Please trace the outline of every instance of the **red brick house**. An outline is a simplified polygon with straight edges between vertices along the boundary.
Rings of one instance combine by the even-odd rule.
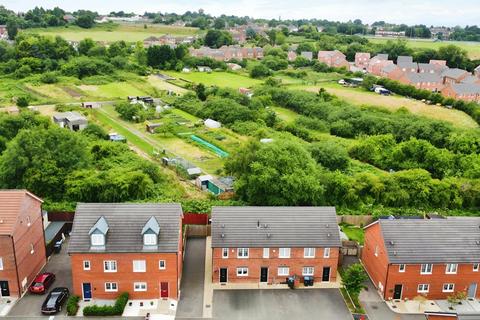
[[[0,190],[0,297],[19,297],[27,291],[28,287],[46,263],[46,253],[42,213],[41,206],[43,201],[31,193],[25,190]]]
[[[358,52],[355,55],[355,66],[362,69],[366,69],[370,61],[371,57],[370,53]]]
[[[401,69],[394,64],[393,63],[387,65],[381,70],[380,75],[382,77],[388,78],[392,80],[398,80],[404,76],[405,74]]]
[[[327,66],[332,67],[345,67],[348,71],[350,67],[350,66],[347,60],[346,61],[346,56],[341,52],[337,50],[333,50],[335,51],[319,51],[318,54],[318,61],[326,64]]]
[[[415,86],[417,89],[421,89],[430,91],[435,92],[440,92],[444,87],[443,83],[442,78],[439,74],[435,73],[413,73],[407,72],[402,75],[398,80],[399,82]]]
[[[296,282],[303,281],[305,277],[312,277],[315,282],[336,282],[339,251],[341,245],[339,231],[334,207],[214,207],[212,211],[212,283],[246,283],[277,284],[281,282],[285,282],[287,277],[296,275]]]
[[[472,74],[468,72],[468,71],[456,68],[450,69],[448,68],[443,71],[442,75],[444,79],[444,83],[445,85],[455,83],[459,83],[470,75]]]
[[[454,292],[465,291],[468,297],[475,298],[480,297],[480,246],[479,230],[480,224],[480,218],[456,218],[423,220],[417,219],[381,219],[365,227],[365,244],[362,253],[362,262],[373,283],[384,300],[397,299],[412,299],[419,295],[423,295],[430,299],[445,299]]]
[[[77,205],[68,251],[71,258],[73,287],[73,294],[80,296],[85,300],[96,299],[114,299],[122,292],[128,292],[131,299],[178,299],[183,260],[182,255],[183,248],[182,237],[182,210],[180,204],[132,204],[96,203],[88,204],[82,203]]]
[[[475,102],[480,102],[480,84],[472,83],[450,83],[443,88],[442,93],[444,96],[452,98],[466,101],[470,102],[474,101]]]

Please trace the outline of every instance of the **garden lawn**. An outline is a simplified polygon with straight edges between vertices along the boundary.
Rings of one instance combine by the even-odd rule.
[[[348,236],[349,240],[356,241],[361,245],[363,245],[364,241],[364,232],[363,228],[347,224],[340,224],[341,230]]]
[[[272,107],[272,110],[276,113],[278,117],[288,123],[292,123],[293,122],[297,119],[299,115],[295,112],[289,109],[281,107]]]
[[[90,38],[95,41],[109,42],[120,41],[133,42],[142,41],[150,36],[154,36],[158,37],[167,34],[178,36],[187,36],[196,35],[200,33],[198,28],[179,27],[163,25],[147,24],[147,28],[145,29],[143,24],[108,24],[98,25],[90,29],[85,29],[75,26],[40,28],[28,29],[22,32],[35,33],[45,35],[60,36],[67,40],[74,41],[79,41],[86,38]]]
[[[85,93],[87,97],[95,99],[96,98],[103,100],[106,99],[125,99],[129,96],[136,96],[149,95],[153,88],[149,84],[124,82],[113,82],[108,84],[96,85],[81,85],[76,87],[81,90]]]
[[[420,101],[399,96],[387,96],[379,95],[375,93],[366,91],[360,88],[346,88],[334,83],[325,83],[320,86],[300,85],[290,87],[293,89],[299,89],[317,93],[320,87],[324,87],[329,92],[355,105],[361,106],[365,105],[385,108],[391,111],[395,111],[403,107],[413,114],[427,117],[438,120],[449,122],[459,127],[468,128],[477,128],[478,124],[469,116],[465,113],[461,111],[432,105],[428,105]]]
[[[185,73],[169,71],[163,72],[169,75],[178,79],[182,79],[186,80],[190,82],[198,83],[202,83],[207,86],[211,86],[226,87],[237,89],[237,88],[246,87],[246,88],[261,84],[262,81],[245,76],[234,73],[226,72],[214,72],[210,73],[202,72],[195,72]]]
[[[439,41],[435,42],[430,39],[406,39],[408,46],[412,48],[429,49],[434,49],[436,50],[443,46],[452,45],[458,46],[467,51],[468,55],[471,59],[480,59],[480,42],[456,41]],[[385,38],[367,37],[370,42],[377,43],[384,43],[388,40],[397,40],[390,38]]]

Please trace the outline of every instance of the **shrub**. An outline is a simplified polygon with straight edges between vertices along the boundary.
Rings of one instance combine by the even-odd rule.
[[[70,316],[74,316],[77,314],[79,307],[79,303],[80,297],[75,295],[73,295],[69,297],[67,301],[67,315]]]
[[[122,315],[125,307],[128,301],[129,295],[126,291],[117,298],[113,306],[100,306],[96,305],[88,306],[83,309],[83,316],[109,316]]]
[[[49,84],[57,83],[58,82],[58,78],[55,72],[47,72],[43,74],[42,74],[40,78],[40,80],[42,83]]]
[[[29,103],[29,99],[25,96],[20,96],[22,97],[18,97],[16,103],[18,107],[28,107]]]

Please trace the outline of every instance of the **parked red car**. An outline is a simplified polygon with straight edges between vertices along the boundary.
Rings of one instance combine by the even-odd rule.
[[[45,293],[54,281],[56,276],[52,273],[47,272],[37,275],[36,277],[32,284],[30,285],[29,289],[30,293],[41,294]]]

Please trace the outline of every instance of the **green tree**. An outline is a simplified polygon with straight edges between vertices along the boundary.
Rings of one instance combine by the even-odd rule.
[[[213,27],[218,30],[224,29],[225,28],[225,24],[226,24],[225,20],[221,18],[216,18],[218,19],[215,19]]]
[[[263,78],[272,75],[272,71],[269,68],[262,64],[257,64],[259,65],[254,66],[250,72],[250,76],[253,78]]]
[[[195,92],[199,100],[204,101],[207,99],[206,89],[204,84],[203,83],[199,83],[199,84],[195,86]]]
[[[229,158],[225,166],[227,173],[231,174],[237,178],[235,185],[236,191],[241,199],[252,205],[270,205],[279,206],[318,205],[323,203],[323,188],[320,184],[318,167],[307,151],[298,143],[287,141],[276,141],[268,144],[261,144],[257,142],[250,142]]]
[[[18,107],[20,107],[24,108],[28,107],[29,103],[29,101],[28,97],[24,96],[20,96],[19,98],[18,96],[16,103]]]
[[[0,158],[0,188],[15,189],[27,189],[42,197],[58,200],[63,198],[65,190],[65,180],[74,170],[86,167],[88,163],[88,155],[84,138],[68,130],[53,127],[49,129],[38,129],[22,130],[11,142]]]
[[[84,14],[79,16],[78,16],[76,20],[76,23],[79,27],[89,29],[87,28],[92,28],[95,22],[94,23],[94,18],[92,15],[88,14]]]
[[[6,27],[7,29],[8,37],[10,40],[14,40],[18,33],[18,24],[16,20],[14,19],[10,19],[7,23]]]
[[[206,35],[205,36],[204,41],[205,45],[206,45],[212,48],[218,48],[224,45],[230,45],[234,42],[230,33],[226,31],[218,30],[210,29],[212,30],[208,30]]]
[[[358,297],[362,289],[366,287],[364,283],[369,279],[362,265],[358,263],[350,265],[343,273],[342,276],[342,284],[348,291],[352,296]]]
[[[347,152],[345,148],[336,143],[329,141],[321,142],[314,143],[310,146],[309,150],[313,158],[320,164],[326,168],[330,170],[344,170],[348,167],[349,163],[349,157]]]
[[[90,38],[85,38],[79,42],[77,50],[78,50],[79,54],[84,55],[88,55],[89,51],[96,46],[96,43]]]

